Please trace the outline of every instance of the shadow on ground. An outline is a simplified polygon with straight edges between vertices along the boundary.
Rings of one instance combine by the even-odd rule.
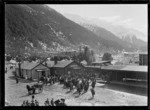
[[[31,95],[27,94],[19,97],[19,98],[31,96],[35,95],[34,96],[41,93],[37,92],[39,93],[36,92],[35,94],[29,94]]]
[[[104,88],[117,91],[129,93],[138,95],[147,96],[147,89],[145,88],[136,87],[132,87],[121,85],[109,84],[105,84],[97,87]]]
[[[19,80],[19,82],[24,83],[32,83],[34,81],[30,81],[25,79],[18,78]],[[14,76],[9,76],[10,79],[15,80],[16,80],[16,77]]]

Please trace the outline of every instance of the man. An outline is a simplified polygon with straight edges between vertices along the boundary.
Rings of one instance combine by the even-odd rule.
[[[26,102],[24,100],[23,103],[21,106],[26,106]]]
[[[16,83],[19,83],[19,81],[17,77],[16,78]]]
[[[6,66],[5,73],[7,73],[7,68]]]
[[[45,102],[45,106],[50,106],[50,103],[48,97],[47,100]]]
[[[29,106],[30,106],[30,102],[29,104],[28,100],[26,100],[26,104],[24,105]]]
[[[35,106],[39,106],[39,103],[36,99],[35,102]]]
[[[91,88],[92,100],[94,98],[95,92],[94,88],[93,87]]]
[[[61,103],[60,101],[59,106],[67,106],[65,103],[65,99],[61,99]]]
[[[54,106],[54,102],[52,97],[51,104],[53,106]]]
[[[31,106],[35,106],[34,100],[34,96],[33,94],[31,102]]]
[[[92,85],[91,84],[92,88],[95,88],[96,82],[95,78],[94,80],[93,78]]]

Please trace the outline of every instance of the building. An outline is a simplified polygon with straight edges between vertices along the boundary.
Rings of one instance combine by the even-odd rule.
[[[59,75],[64,74],[69,74],[78,73],[79,74],[84,73],[84,66],[81,64],[77,62],[70,60],[66,60],[68,61],[62,61],[55,64],[51,69],[52,73],[55,74]]]
[[[112,66],[107,66],[101,67],[101,76],[104,76],[106,81],[110,82],[108,83],[118,84],[131,86],[138,87],[142,87],[147,88],[148,78],[147,80],[148,74],[148,70],[147,66],[130,66],[132,65],[125,66],[121,65],[121,66],[114,65]]]
[[[100,61],[98,62],[92,62],[92,64],[90,65],[95,66],[99,66],[110,65],[111,63],[111,61]]]
[[[41,63],[28,63],[26,62],[25,64],[25,62],[21,64],[21,74],[19,74],[19,68],[17,65],[16,70],[17,76],[19,76],[23,78],[35,80],[39,80],[37,79],[41,78],[42,74],[44,76],[46,76],[50,75],[50,69],[46,66]]]
[[[148,54],[144,53],[146,54],[142,53],[144,54],[139,54],[139,65],[148,65]]]

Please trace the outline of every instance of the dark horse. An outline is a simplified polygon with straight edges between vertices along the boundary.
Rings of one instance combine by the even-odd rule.
[[[35,91],[35,90],[31,85],[31,87],[28,85],[26,85],[27,90],[29,95],[34,93]]]

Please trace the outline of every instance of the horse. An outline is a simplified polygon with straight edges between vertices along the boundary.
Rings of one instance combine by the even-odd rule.
[[[29,95],[33,93],[33,88],[28,85],[26,85],[27,90]]]

